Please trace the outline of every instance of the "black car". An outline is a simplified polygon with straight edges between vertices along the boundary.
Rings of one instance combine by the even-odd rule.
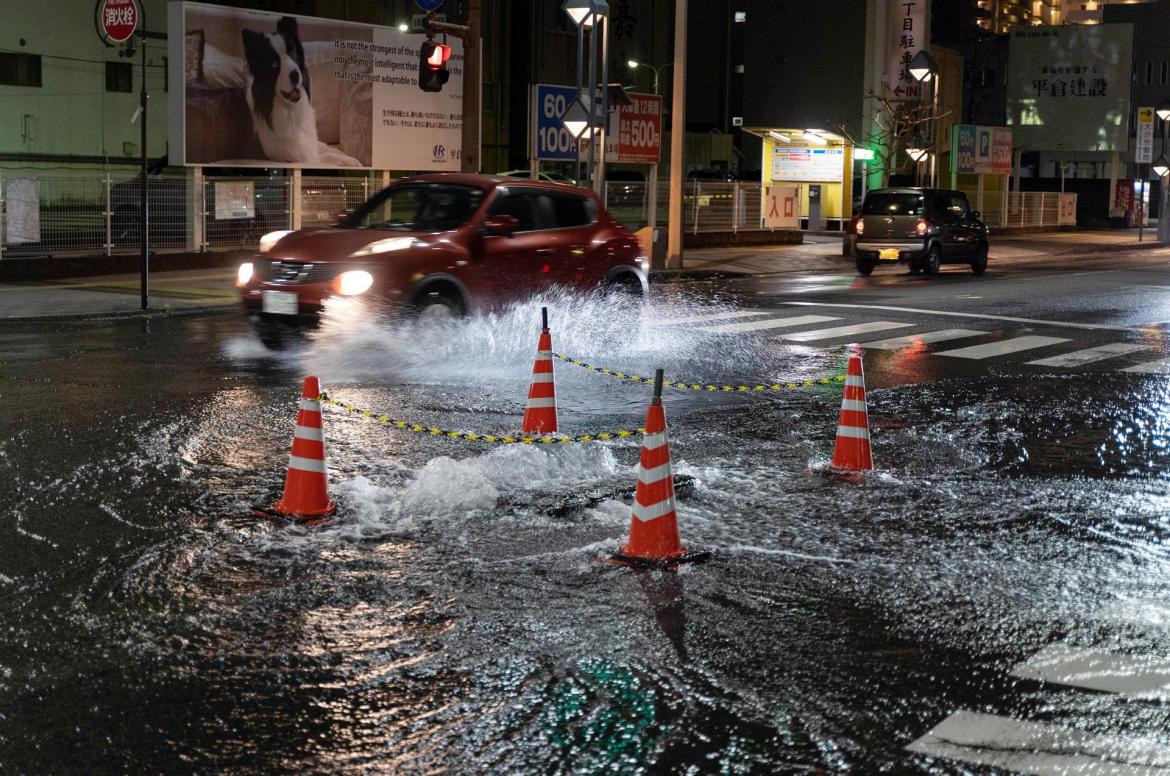
[[[907,263],[912,273],[937,274],[941,264],[968,264],[976,275],[982,275],[986,269],[988,254],[988,230],[978,211],[972,211],[965,193],[955,190],[920,188],[882,188],[868,192],[863,203],[860,216],[854,225],[856,265],[860,274],[869,275],[880,262]]]

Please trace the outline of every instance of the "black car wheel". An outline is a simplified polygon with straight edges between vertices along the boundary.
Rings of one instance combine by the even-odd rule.
[[[981,245],[977,248],[975,258],[971,264],[972,272],[976,275],[983,275],[987,268],[988,256],[988,247],[985,245]]]
[[[877,264],[877,260],[869,255],[858,254],[856,258],[856,267],[859,274],[863,276],[869,276],[873,271]]]
[[[939,245],[935,243],[929,249],[923,262],[922,271],[929,276],[934,276],[938,274],[940,268],[942,257],[942,252]]]
[[[644,294],[642,285],[637,278],[629,275],[621,275],[602,284],[602,292],[607,295],[616,297],[624,301],[642,301]]]
[[[410,307],[411,316],[421,322],[425,321],[432,322],[461,318],[466,315],[466,307],[460,295],[455,290],[442,287],[425,291],[417,297]]]

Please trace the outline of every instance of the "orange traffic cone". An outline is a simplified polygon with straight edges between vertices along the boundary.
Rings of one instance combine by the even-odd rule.
[[[871,451],[861,352],[854,348],[849,355],[844,392],[832,463],[834,469],[854,471],[869,471],[874,469]]]
[[[553,367],[551,336],[548,326],[547,308],[542,308],[542,329],[539,337],[537,355],[533,365],[532,379],[522,425],[522,434],[540,436],[556,433],[558,429]]]
[[[336,511],[336,505],[328,499],[319,384],[318,377],[305,377],[293,438],[283,497],[269,510],[254,507],[253,512],[258,516],[276,519],[290,519],[299,522],[318,523]]]
[[[614,561],[633,566],[672,569],[683,563],[703,561],[711,555],[707,552],[690,552],[680,543],[675,506],[675,493],[664,411],[661,400],[663,370],[657,369],[655,377],[655,395],[647,414],[628,542],[620,548],[619,552],[611,556]]]

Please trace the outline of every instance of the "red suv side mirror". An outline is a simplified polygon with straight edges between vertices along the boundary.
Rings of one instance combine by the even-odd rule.
[[[487,235],[510,236],[518,229],[519,225],[518,219],[511,215],[501,214],[488,218],[484,223],[484,230]]]

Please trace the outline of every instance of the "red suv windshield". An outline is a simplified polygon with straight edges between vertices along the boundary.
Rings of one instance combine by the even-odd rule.
[[[478,187],[460,184],[438,183],[409,183],[388,188],[376,195],[341,223],[342,227],[417,232],[436,232],[453,230],[465,224],[477,210],[486,193]]]

